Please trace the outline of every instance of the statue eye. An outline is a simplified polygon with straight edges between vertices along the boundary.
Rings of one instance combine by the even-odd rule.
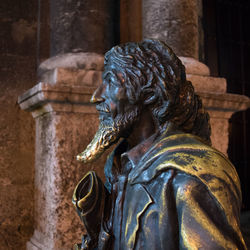
[[[113,88],[119,88],[120,87],[118,79],[117,79],[113,77],[111,77],[111,79],[109,81],[109,85]]]

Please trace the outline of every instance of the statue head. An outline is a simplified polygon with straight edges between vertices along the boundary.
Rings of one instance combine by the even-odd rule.
[[[138,43],[128,43],[113,47],[112,49],[105,54],[103,78],[103,83],[95,92],[92,97],[91,102],[96,103],[96,107],[100,114],[100,123],[99,128],[94,138],[83,153],[78,156],[78,159],[87,162],[94,160],[111,145],[115,143],[122,137],[129,137],[143,112],[149,112],[157,131],[161,132],[169,124],[174,124],[176,129],[187,133],[191,133],[200,137],[210,145],[210,131],[209,116],[203,109],[200,98],[195,94],[191,82],[186,80],[185,68],[179,59],[167,44],[158,40],[148,39]]]

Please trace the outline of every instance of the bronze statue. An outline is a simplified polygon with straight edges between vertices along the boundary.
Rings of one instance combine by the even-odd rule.
[[[105,56],[103,82],[93,95],[91,101],[96,107],[100,114],[100,123],[99,128],[94,138],[83,153],[77,156],[79,161],[90,162],[94,160],[113,144],[119,141],[118,145],[108,158],[105,167],[106,184],[104,185],[95,172],[89,172],[79,183],[74,191],[73,202],[87,230],[81,244],[75,245],[75,249],[158,249],[247,249],[240,230],[239,219],[241,203],[241,193],[239,179],[234,167],[224,155],[210,146],[210,131],[209,116],[202,106],[201,100],[194,92],[192,84],[186,80],[185,69],[180,60],[164,42],[149,39],[138,43],[129,43],[114,47]]]

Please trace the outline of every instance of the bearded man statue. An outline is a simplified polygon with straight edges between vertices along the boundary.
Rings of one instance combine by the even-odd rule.
[[[73,196],[73,202],[81,219],[87,229],[87,234],[83,236],[82,243],[75,245],[75,249],[112,249],[116,250],[141,249],[159,250],[168,249],[246,249],[240,229],[239,219],[241,203],[241,193],[239,179],[235,169],[228,159],[220,152],[210,146],[210,132],[209,115],[203,108],[200,98],[195,94],[191,82],[186,80],[185,68],[179,59],[165,43],[157,40],[148,39],[138,43],[127,43],[113,48],[105,54],[103,82],[93,95],[91,99],[99,112],[100,125],[96,135],[85,151],[77,156],[78,160],[85,162],[90,162],[96,159],[108,148],[115,143],[119,143],[108,158],[104,170],[106,178],[105,185],[94,172],[88,172],[76,187]]]

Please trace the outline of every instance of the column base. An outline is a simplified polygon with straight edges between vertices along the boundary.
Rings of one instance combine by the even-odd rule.
[[[29,250],[46,250],[44,249],[48,250],[49,249],[48,246],[46,246],[42,243],[43,241],[42,237],[38,231],[36,230],[35,230],[33,235],[30,239],[26,244],[26,249]]]

